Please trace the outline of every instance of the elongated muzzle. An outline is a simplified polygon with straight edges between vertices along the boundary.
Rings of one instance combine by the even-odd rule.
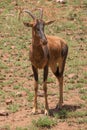
[[[44,45],[47,45],[47,40],[45,39],[41,39],[41,43]]]
[[[42,45],[47,45],[47,39],[43,31],[40,31],[40,40]]]

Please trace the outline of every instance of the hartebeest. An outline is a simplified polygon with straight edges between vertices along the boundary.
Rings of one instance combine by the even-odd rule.
[[[36,18],[29,10],[22,10],[27,13],[32,17],[33,21],[34,22],[23,22],[25,26],[33,28],[32,29],[32,44],[31,46],[29,55],[32,66],[32,68],[34,75],[35,82],[34,86],[35,92],[34,107],[32,112],[35,114],[37,111],[37,100],[38,82],[38,69],[44,69],[43,80],[43,86],[45,97],[45,114],[48,114],[49,110],[47,98],[47,83],[48,71],[48,67],[50,67],[52,71],[57,78],[59,82],[59,93],[60,93],[58,106],[59,108],[62,107],[63,99],[63,75],[66,59],[68,52],[68,47],[66,43],[63,39],[60,38],[55,36],[51,36],[45,35],[44,30],[45,25],[48,25],[54,22],[55,21],[50,21],[46,22],[42,20],[43,14],[43,10],[40,10],[40,18]]]

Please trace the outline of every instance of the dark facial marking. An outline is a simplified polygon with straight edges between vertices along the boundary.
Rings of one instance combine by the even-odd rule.
[[[36,28],[36,32],[41,39],[42,37],[42,36],[44,33],[44,25],[42,21],[37,21]]]
[[[42,41],[44,44],[48,42],[47,41],[46,37],[44,33],[44,22],[39,20],[38,19],[36,26],[35,25],[36,34]]]

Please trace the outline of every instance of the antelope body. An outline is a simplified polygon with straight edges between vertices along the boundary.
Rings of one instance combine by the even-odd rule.
[[[68,47],[65,41],[62,39],[58,37],[54,36],[49,36],[44,34],[44,26],[52,23],[55,21],[44,22],[42,19],[43,12],[41,9],[41,15],[40,19],[36,19],[34,15],[29,11],[27,10],[25,10],[23,11],[27,13],[32,17],[33,21],[34,22],[28,23],[24,22],[24,25],[28,27],[32,27],[32,44],[30,48],[30,52],[29,55],[32,66],[32,69],[34,74],[35,84],[34,83],[35,92],[34,107],[32,111],[35,114],[37,111],[37,100],[38,82],[38,69],[44,69],[43,80],[43,86],[45,97],[45,114],[48,114],[49,112],[49,110],[47,98],[47,82],[46,84],[48,73],[48,67],[50,67],[54,75],[55,75],[59,82],[59,94],[60,92],[59,102],[57,106],[60,108],[62,107],[63,99],[63,75],[66,59],[68,51]]]

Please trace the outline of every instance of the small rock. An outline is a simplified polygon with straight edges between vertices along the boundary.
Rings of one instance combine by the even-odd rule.
[[[28,94],[24,91],[20,92],[22,93],[22,96],[26,96]]]
[[[0,116],[8,116],[8,112],[5,110],[0,110]]]
[[[18,92],[17,91],[16,96],[21,97],[22,96],[21,92]]]
[[[11,49],[15,49],[15,46],[11,46]]]
[[[65,0],[56,0],[56,2],[62,3],[62,4],[66,3]]]
[[[12,99],[6,99],[6,101],[5,101],[7,105],[12,104],[13,100],[12,102]]]
[[[74,79],[78,78],[78,75],[77,75],[73,73],[72,73],[68,75],[69,80],[70,78],[74,78]]]
[[[18,92],[17,91],[16,96],[23,97],[21,96],[26,96],[28,94],[26,92],[22,91],[23,92]]]

